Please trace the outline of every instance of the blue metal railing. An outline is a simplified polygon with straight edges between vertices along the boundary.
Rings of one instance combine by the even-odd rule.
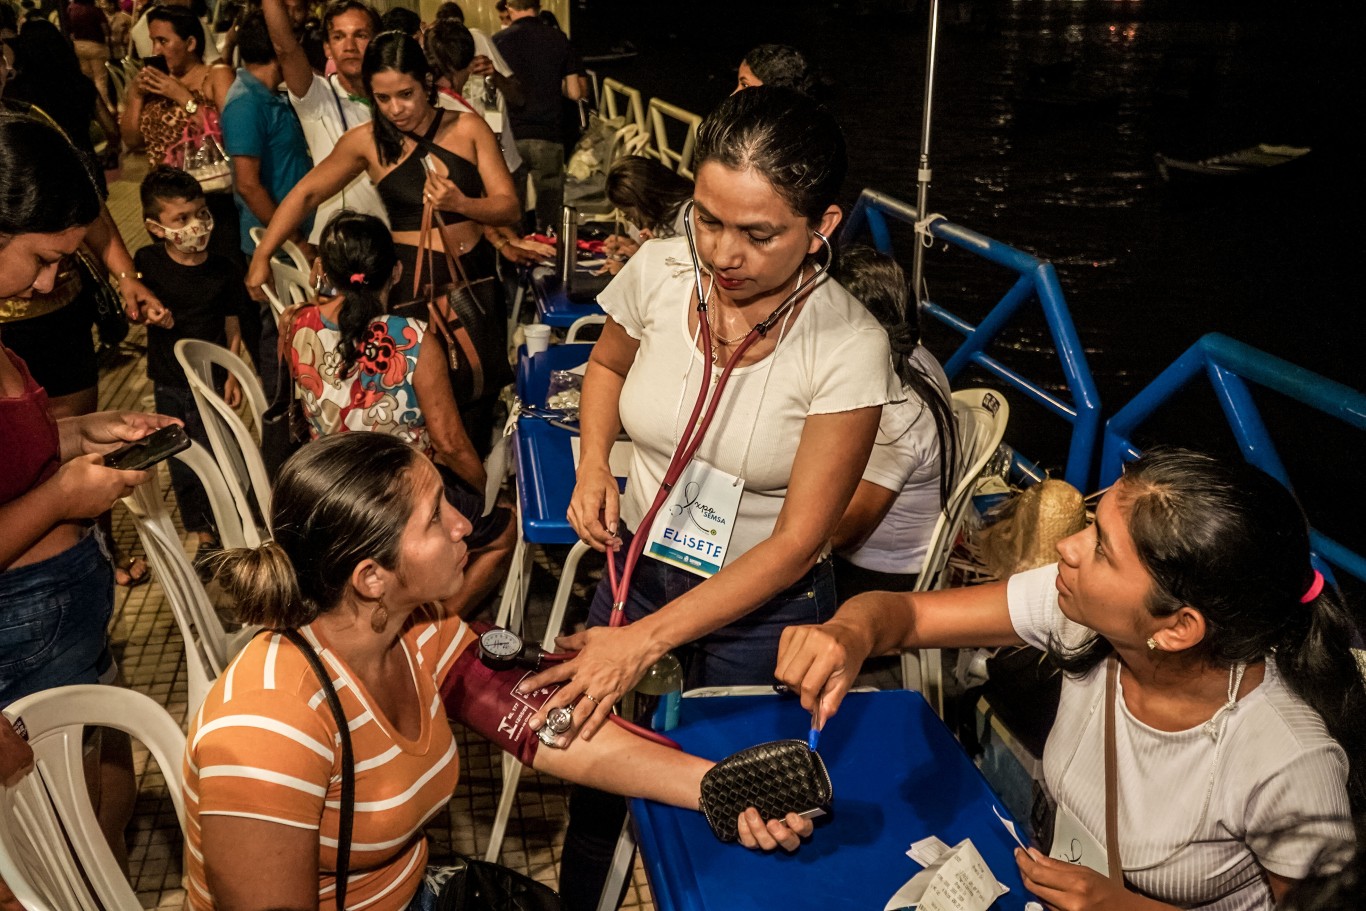
[[[1123,462],[1140,454],[1130,439],[1132,432],[1163,404],[1202,372],[1207,375],[1237,443],[1247,460],[1290,487],[1290,480],[1245,381],[1250,381],[1316,409],[1357,429],[1366,430],[1366,395],[1221,334],[1211,333],[1202,337],[1108,421],[1105,428],[1100,474],[1101,485],[1112,483],[1120,474]],[[1366,582],[1366,558],[1327,536],[1311,529],[1311,546],[1320,559]]]
[[[1018,274],[1018,279],[978,326],[972,324],[930,300],[923,304],[924,311],[967,337],[943,366],[951,381],[970,364],[977,365],[1073,426],[1064,478],[1079,489],[1089,490],[1092,459],[1100,428],[1100,400],[1053,265],[997,241],[945,220],[936,220],[927,227],[930,235]],[[986,349],[1029,301],[1036,298],[1040,302],[1073,401],[1067,401],[987,354]],[[863,190],[840,236],[845,243],[866,227],[879,251],[892,253],[888,217],[914,225],[919,219],[914,206],[873,190]],[[1022,466],[1027,474],[1033,466]]]

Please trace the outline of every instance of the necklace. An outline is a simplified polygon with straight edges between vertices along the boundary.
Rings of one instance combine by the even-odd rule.
[[[720,366],[719,359],[719,350],[721,346],[730,347],[739,344],[753,332],[755,327],[749,327],[742,334],[730,339],[723,337],[717,331],[713,308],[709,307],[707,311],[707,321],[711,336],[710,354],[713,366]],[[802,287],[804,267],[798,271],[795,291]]]

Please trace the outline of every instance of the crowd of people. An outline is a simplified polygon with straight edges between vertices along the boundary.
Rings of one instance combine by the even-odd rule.
[[[186,771],[188,903],[196,909],[358,906],[395,911],[435,907],[424,823],[449,800],[459,767],[447,717],[489,736],[523,762],[575,782],[559,884],[566,908],[596,908],[630,795],[696,809],[707,762],[608,724],[615,706],[666,653],[680,660],[685,687],[785,683],[821,726],[835,713],[866,658],[909,648],[1032,644],[1064,671],[1062,702],[1044,757],[1045,784],[1068,831],[1106,837],[1104,750],[1114,751],[1122,782],[1118,853],[1127,884],[1030,849],[1016,855],[1025,885],[1051,907],[1263,909],[1289,896],[1366,807],[1366,688],[1348,649],[1356,621],[1311,562],[1306,521],[1288,490],[1255,469],[1173,449],[1149,452],[1099,501],[1094,524],[1058,545],[1059,562],[989,586],[912,594],[933,526],[953,489],[959,444],[947,376],[923,343],[907,278],[893,258],[864,247],[834,249],[848,155],[824,77],[798,49],[764,43],[739,62],[736,89],[704,118],[689,181],[648,156],[621,156],[608,172],[606,192],[627,226],[604,243],[613,280],[597,298],[607,317],[583,375],[578,469],[567,519],[609,562],[582,629],[560,640],[568,658],[538,671],[516,696],[478,662],[478,613],[508,573],[518,518],[484,475],[509,366],[501,355],[474,373],[438,302],[455,283],[486,316],[492,346],[507,351],[505,266],[539,260],[549,249],[529,235],[560,220],[567,144],[588,82],[569,40],[535,0],[499,0],[501,30],[486,35],[448,1],[429,23],[407,8],[379,14],[362,0],[259,0],[212,24],[195,3],[72,0],[57,24],[0,0],[0,434],[0,708],[41,688],[119,680],[107,638],[115,585],[147,581],[143,561],[108,550],[108,510],[151,474],[106,467],[104,454],[173,422],[209,446],[174,345],[183,338],[213,342],[249,359],[267,392],[299,401],[309,438],[273,477],[270,542],[225,553],[204,490],[184,465],[169,465],[182,527],[197,538],[196,569],[222,583],[244,622],[264,626],[191,716]],[[95,343],[102,288],[145,330],[156,415],[99,412]],[[130,255],[111,217],[91,122],[104,124],[104,150],[146,156],[140,203],[151,244]],[[120,857],[133,788],[128,740],[105,733],[89,752],[91,790],[107,839]],[[335,681],[356,757],[351,849],[341,850],[339,723],[307,656],[314,649]],[[814,826],[799,815],[767,820],[748,809],[737,821],[746,848],[796,851]],[[689,503],[657,518],[662,490],[707,490],[708,562],[681,560],[676,529],[700,521]],[[313,264],[309,299],[275,313],[271,260],[287,246]],[[0,719],[0,780],[25,771],[28,749]],[[103,65],[130,53],[142,63],[120,99]],[[623,430],[635,444],[623,493],[608,459]],[[1107,700],[1121,718],[1109,748],[1099,723]],[[514,737],[499,733],[512,702],[527,707]],[[242,398],[234,377],[218,387],[230,407]]]

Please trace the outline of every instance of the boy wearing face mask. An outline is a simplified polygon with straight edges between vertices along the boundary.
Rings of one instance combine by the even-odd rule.
[[[175,343],[183,338],[206,340],[241,353],[242,343],[238,315],[249,303],[238,269],[228,259],[207,251],[214,223],[198,180],[181,170],[163,165],[153,168],[141,183],[141,198],[146,228],[155,243],[136,252],[134,263],[148,289],[152,289],[175,319],[171,328],[147,327],[147,373],[153,384],[156,412],[181,418],[189,436],[206,449],[210,446],[187,380],[174,354]],[[192,470],[173,458],[169,463],[173,485],[184,528],[200,537],[195,563],[202,577],[206,572],[206,560],[219,546],[208,498]],[[222,390],[225,400],[234,409],[241,401],[241,389],[230,376]]]

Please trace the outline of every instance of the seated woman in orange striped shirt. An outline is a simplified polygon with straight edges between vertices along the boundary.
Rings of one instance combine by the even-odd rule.
[[[337,725],[320,682],[302,652],[279,631],[297,629],[321,657],[349,723],[355,781],[345,906],[380,911],[425,907],[427,846],[422,826],[449,801],[458,776],[458,756],[446,715],[467,725],[538,770],[607,790],[685,807],[698,807],[702,776],[713,764],[607,725],[590,741],[559,735],[555,749],[542,749],[528,722],[554,689],[514,697],[521,672],[493,672],[478,660],[475,629],[437,606],[462,586],[469,523],[445,501],[440,477],[429,459],[393,436],[360,433],[335,435],[307,445],[284,465],[273,495],[273,543],[225,554],[219,572],[245,620],[278,631],[253,639],[218,680],[191,722],[185,766],[188,897],[194,911],[301,911],[335,906],[342,761]],[[793,850],[812,825],[796,815],[764,823],[752,809],[738,819],[744,843]]]

